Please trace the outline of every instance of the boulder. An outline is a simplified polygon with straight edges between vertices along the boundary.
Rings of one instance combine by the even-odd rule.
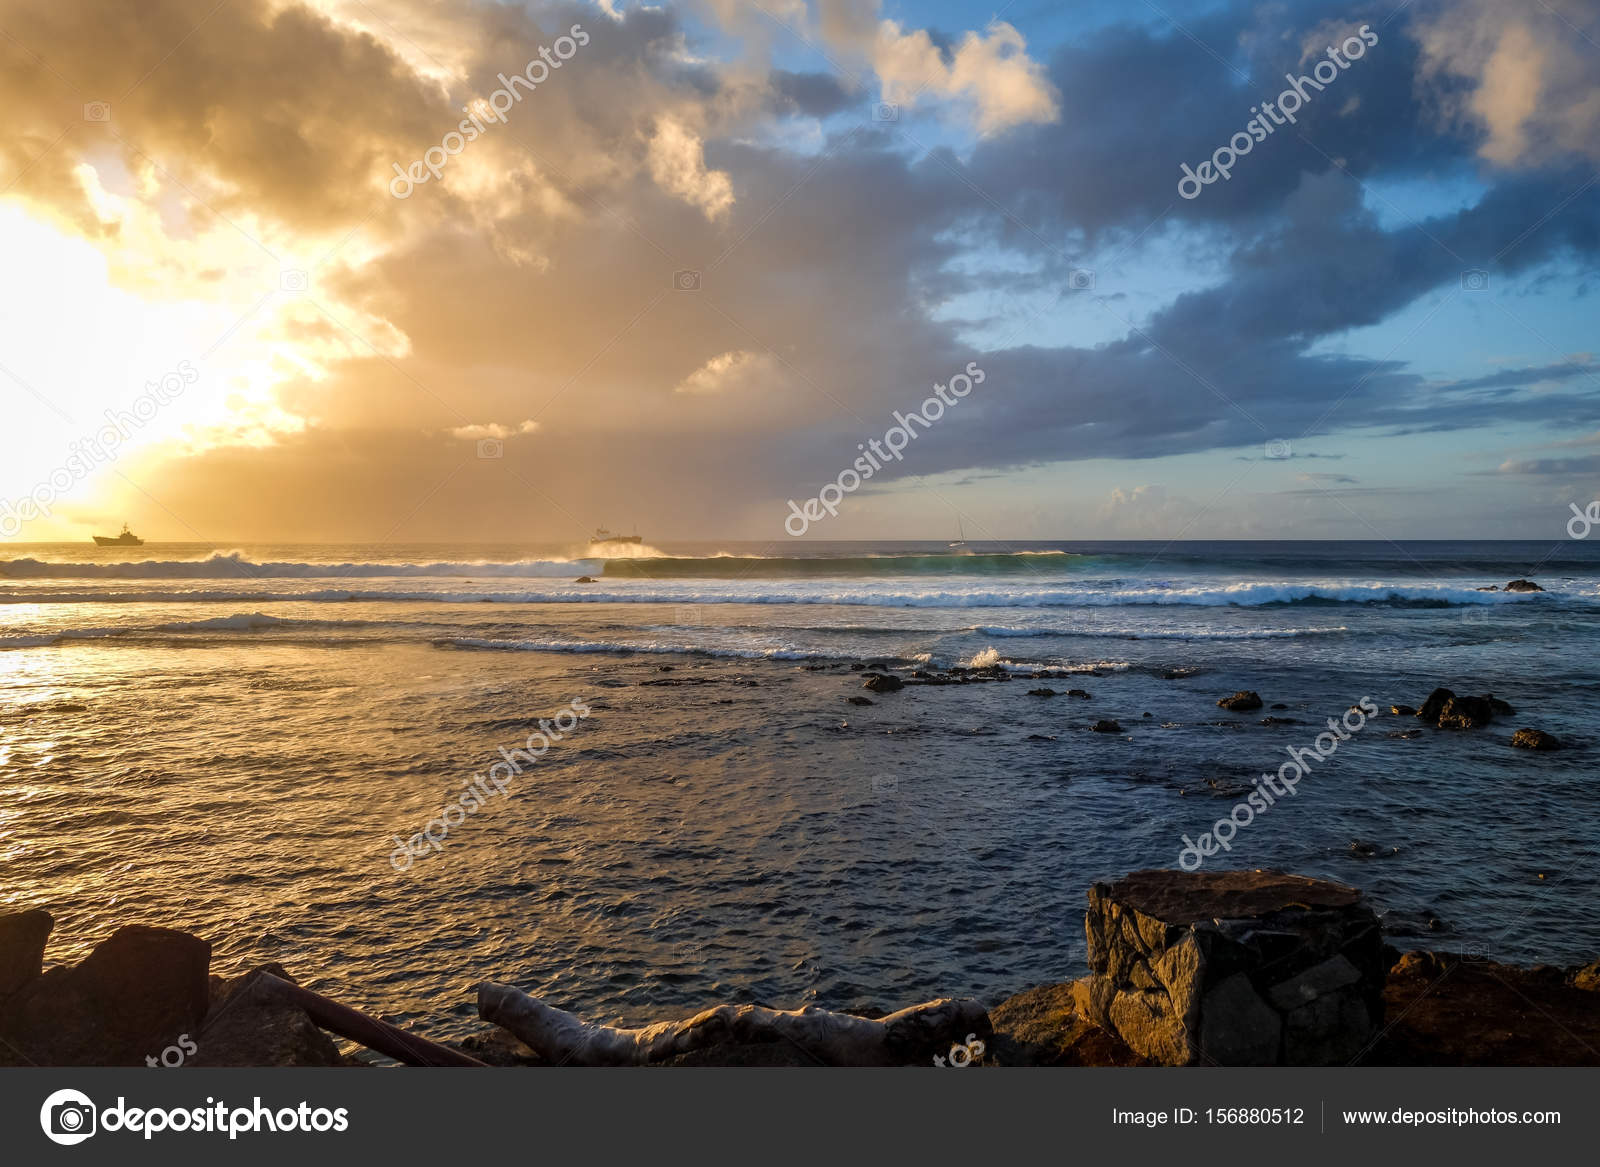
[[[1534,728],[1525,727],[1515,731],[1510,744],[1515,747],[1543,751],[1557,750],[1562,748],[1562,743],[1552,735]]]
[[[904,682],[898,677],[885,674],[874,673],[869,675],[861,687],[874,692],[891,692],[901,690],[904,686]]]
[[[1486,697],[1464,696],[1453,696],[1446,701],[1439,714],[1437,725],[1439,729],[1466,729],[1482,727],[1493,720],[1493,707]]]
[[[1516,579],[1507,583],[1504,590],[1510,592],[1541,592],[1545,590],[1540,585],[1525,579]]]
[[[50,913],[41,909],[34,909],[0,915],[0,1003],[40,976],[44,952],[54,921]]]
[[[597,582],[593,577],[585,576],[580,576],[574,581],[578,583],[593,583]]]
[[[146,1057],[160,1052],[183,1032],[196,1033],[208,1009],[210,943],[185,932],[133,924],[119,929],[76,966],[48,970],[0,1006],[0,1038],[29,1061],[41,1065],[144,1065]]]
[[[1089,692],[1080,688],[1075,688],[1067,691],[1067,696],[1082,699],[1092,699]]]
[[[1230,711],[1243,712],[1261,709],[1263,702],[1259,695],[1253,691],[1240,691],[1218,701],[1217,705]]]
[[[1385,956],[1377,918],[1354,888],[1274,871],[1200,872],[1138,871],[1111,884],[1097,883],[1090,889],[1086,928],[1092,975],[1073,998],[1081,1011],[1143,1058],[1170,1065],[1236,1065],[1341,1064],[1358,1055],[1374,1037],[1382,1021]]]
[[[293,984],[294,980],[281,966],[270,964],[233,979],[213,978],[209,1011],[196,1037],[196,1051],[185,1064],[197,1066],[305,1066],[332,1067],[346,1064],[332,1038],[318,1027],[304,1011],[261,990],[258,977],[265,971]]]
[[[1090,730],[1098,733],[1121,734],[1122,728],[1117,721],[1109,719],[1102,719],[1094,723]]]
[[[1440,687],[1432,691],[1417,711],[1415,716],[1424,721],[1430,723],[1437,723],[1440,714],[1444,707],[1445,703],[1456,695],[1451,690]]]
[[[1390,706],[1391,714],[1397,716],[1416,716],[1418,712],[1415,708],[1408,705],[1400,704],[1394,704]]]
[[[1054,689],[1047,687],[1042,687],[1027,691],[1029,696],[1045,697],[1053,697],[1059,694]]]

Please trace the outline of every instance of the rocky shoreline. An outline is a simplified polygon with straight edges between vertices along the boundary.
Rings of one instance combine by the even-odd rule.
[[[747,1005],[723,1005],[674,1024],[629,1031],[591,1025],[502,985],[480,989],[480,1010],[519,1031],[494,1026],[456,1043],[436,1044],[297,987],[287,969],[271,964],[230,979],[210,974],[211,944],[183,931],[137,925],[124,926],[75,966],[42,967],[54,920],[42,909],[0,916],[0,1066],[363,1066],[380,1060],[356,1047],[342,1052],[329,1030],[408,1064],[527,1066],[562,1064],[710,1065],[927,1065],[1076,1066],[1322,1064],[1600,1066],[1600,962],[1571,968],[1506,966],[1470,952],[1395,951],[1382,938],[1377,917],[1356,888],[1274,871],[1185,872],[1155,869],[1096,884],[1088,891],[1089,976],[1028,989],[986,1009],[977,1002],[940,1000],[876,1020],[811,1008],[789,1013]]]

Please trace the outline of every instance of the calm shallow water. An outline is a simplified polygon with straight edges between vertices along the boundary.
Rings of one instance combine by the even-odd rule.
[[[7,547],[0,565],[0,851],[5,903],[56,912],[52,960],[72,960],[123,922],[169,923],[212,939],[219,969],[275,960],[337,998],[445,1036],[475,1027],[471,984],[504,979],[593,1017],[634,1022],[730,999],[888,1008],[947,993],[996,1000],[1019,988],[1081,974],[1086,886],[1138,867],[1176,865],[1183,835],[1197,836],[1239,799],[1236,787],[1283,761],[1359,698],[1417,704],[1435,684],[1509,699],[1519,715],[1478,732],[1388,736],[1413,720],[1377,717],[1237,839],[1219,866],[1278,866],[1367,888],[1400,946],[1479,947],[1503,959],[1572,963],[1600,956],[1600,916],[1590,877],[1600,826],[1592,750],[1600,555],[1577,544],[1422,544],[1030,545],[1031,554],[944,554],[939,546],[802,545],[803,562],[757,546],[665,547],[663,556],[606,564],[548,547],[341,547],[147,548]],[[593,713],[410,872],[394,871],[390,850],[575,696]],[[851,662],[879,658],[1075,669],[1068,680],[909,688],[858,708]],[[1509,749],[1511,730],[1535,724],[1580,746],[1552,756]],[[1242,687],[1290,708],[1233,716],[1214,701]],[[1473,590],[1527,573],[1552,591],[1529,597]],[[1089,689],[1092,701],[1027,696],[1039,684]],[[1119,719],[1124,735],[1089,733],[1099,717]],[[1378,857],[1353,855],[1352,840],[1378,845]]]

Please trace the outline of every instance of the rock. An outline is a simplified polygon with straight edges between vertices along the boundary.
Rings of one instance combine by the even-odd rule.
[[[850,664],[850,669],[853,671],[862,671],[866,666],[860,662],[854,662]]]
[[[195,1038],[197,1049],[186,1064],[200,1066],[334,1067],[346,1064],[332,1038],[319,1028],[303,1010],[275,999],[258,988],[258,978],[265,972],[295,984],[293,979],[281,966],[270,964],[233,979],[214,978],[209,1012]]]
[[[1385,735],[1390,738],[1407,739],[1421,737],[1424,731],[1417,729],[1409,729],[1407,730],[1400,730],[1390,731]]]
[[[1510,592],[1541,592],[1545,590],[1540,585],[1525,579],[1517,579],[1507,583],[1504,590]]]
[[[1268,726],[1297,724],[1296,719],[1284,717],[1270,716],[1261,719],[1259,724]]]
[[[1425,722],[1436,723],[1446,702],[1456,696],[1451,690],[1441,687],[1432,691],[1417,711],[1416,716]]]
[[[1477,728],[1488,724],[1493,718],[1493,708],[1487,698],[1470,696],[1452,696],[1445,703],[1440,712],[1437,724],[1439,729],[1464,729]]]
[[[1516,711],[1510,704],[1497,698],[1492,694],[1486,694],[1485,698],[1488,702],[1494,717],[1509,716],[1514,716]]]
[[[1572,971],[1569,979],[1572,986],[1583,991],[1594,992],[1600,992],[1600,960]]]
[[[901,690],[904,686],[904,682],[898,677],[885,674],[875,673],[868,676],[861,687],[874,692],[891,692]]]
[[[50,913],[41,908],[0,915],[0,1003],[40,976],[42,969],[43,956],[54,921]]]
[[[858,706],[871,706],[875,704],[871,699],[858,695],[847,697],[847,700],[850,704]]]
[[[1122,728],[1117,721],[1109,719],[1100,719],[1091,726],[1091,730],[1098,733],[1121,734]]]
[[[1390,705],[1390,711],[1392,715],[1399,716],[1417,716],[1417,709],[1408,705],[1398,704]]]
[[[1073,1001],[1081,1013],[1116,1035],[1138,1056],[1166,1064],[1336,1064],[1350,1060],[1371,1040],[1382,1020],[1385,955],[1378,921],[1354,888],[1274,871],[1193,872],[1142,870],[1110,884],[1098,883],[1091,887],[1085,925],[1092,976],[1075,989]]]
[[[1239,691],[1232,695],[1218,701],[1217,706],[1236,712],[1242,712],[1260,709],[1263,703],[1258,694],[1253,691]]]
[[[1026,740],[1031,741],[1054,741],[1058,740],[1056,736],[1052,735],[1045,735],[1034,733],[1036,734],[1030,734]]]
[[[1086,700],[1092,698],[1089,692],[1080,688],[1075,688],[1067,691],[1067,696]]]
[[[1364,1062],[1370,1064],[1420,1066],[1600,1066],[1600,1012],[1593,993],[1575,986],[1563,970],[1521,968],[1479,958],[1465,959],[1454,953],[1409,952],[1394,963],[1388,974],[1385,1002],[1394,1023]]]
[[[1135,1053],[1117,1037],[1091,1022],[1075,1002],[1083,982],[1070,982],[1037,987],[1015,995],[988,1012],[995,1032],[989,1042],[989,1059],[1001,1066],[1146,1066],[1152,1063]]]
[[[1269,707],[1273,710],[1285,710],[1289,708],[1288,704],[1279,702],[1280,703],[1274,703]]]
[[[210,944],[191,934],[164,928],[133,925],[121,928],[74,967],[50,969],[4,1003],[0,1011],[0,1037],[29,1060],[39,1065],[144,1065],[145,1057],[160,1052],[183,1032],[196,1033],[208,1009]]]
[[[1562,743],[1552,735],[1538,729],[1525,727],[1517,730],[1510,741],[1513,747],[1544,751],[1558,750],[1562,748]]]
[[[1056,691],[1047,687],[1032,689],[1028,691],[1028,695],[1040,697],[1053,697],[1058,695]]]
[[[1486,586],[1480,586],[1473,589],[1482,592],[1497,592],[1501,589],[1496,585],[1488,585]]]

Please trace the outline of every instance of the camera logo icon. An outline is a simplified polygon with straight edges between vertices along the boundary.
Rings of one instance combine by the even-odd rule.
[[[673,289],[681,291],[697,291],[701,289],[701,275],[699,271],[686,269],[675,272],[673,276]]]
[[[477,441],[477,458],[487,460],[503,458],[504,446],[503,440],[492,438],[487,438]]]
[[[900,108],[896,103],[881,102],[874,105],[873,120],[879,122],[898,122],[900,115]]]
[[[1094,290],[1096,283],[1096,272],[1091,269],[1074,268],[1069,271],[1067,281],[1069,290],[1077,291]]]
[[[98,101],[86,103],[83,107],[83,121],[93,123],[97,122],[102,123],[111,121],[111,111],[109,103]]]
[[[1461,285],[1464,290],[1472,291],[1479,290],[1486,290],[1489,285],[1489,272],[1479,269],[1470,269],[1461,272]]]
[[[280,290],[287,294],[297,296],[306,293],[309,288],[309,276],[307,272],[297,269],[283,269],[280,273]]]
[[[97,1128],[97,1107],[84,1093],[70,1089],[61,1089],[49,1095],[41,1108],[40,1117],[41,1126],[47,1138],[60,1145],[75,1145],[93,1136]]]
[[[1280,439],[1269,441],[1265,445],[1265,458],[1273,460],[1284,460],[1292,457],[1292,446],[1288,440]]]

